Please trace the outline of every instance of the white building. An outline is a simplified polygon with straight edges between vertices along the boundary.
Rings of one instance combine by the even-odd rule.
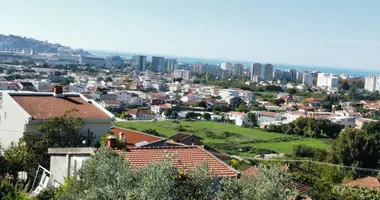
[[[200,62],[199,62],[193,65],[193,72],[197,74],[204,74],[205,70],[205,64]]]
[[[240,64],[235,64],[233,67],[233,75],[237,77],[235,78],[241,78],[243,74],[243,70],[244,68],[243,64],[242,64],[238,63]]]
[[[62,87],[55,86],[54,90],[55,92],[44,93],[32,92],[0,92],[0,138],[3,148],[8,148],[12,141],[17,143],[25,131],[34,134],[39,135],[38,127],[47,120],[64,114],[68,111],[73,110],[71,114],[74,117],[82,118],[84,122],[81,133],[85,135],[92,133],[95,138],[92,142],[96,142],[103,135],[110,130],[114,116],[94,101],[86,98],[82,94],[68,93],[62,93]]]
[[[220,97],[221,95],[222,100],[226,100],[230,97],[239,97],[239,92],[237,90],[227,89],[220,89],[219,91]]]
[[[364,89],[371,92],[380,91],[380,76],[371,75],[365,79],[365,85]]]
[[[335,76],[336,75],[322,73],[318,73],[318,75],[317,86],[321,87],[338,88],[339,82],[339,77]]]
[[[191,72],[188,70],[174,70],[173,73],[173,78],[182,78],[182,80],[187,81],[189,81],[191,78]]]
[[[233,120],[235,121],[235,125],[239,126],[248,125],[250,124],[248,120],[248,116],[247,113],[237,112],[231,112],[227,113],[227,116],[229,120]]]
[[[233,68],[232,64],[228,62],[223,62],[225,63],[221,63],[220,66],[221,69],[227,71],[232,71],[233,69]]]
[[[309,87],[313,86],[313,82],[314,78],[311,74],[307,73],[303,74],[302,84],[307,86]]]

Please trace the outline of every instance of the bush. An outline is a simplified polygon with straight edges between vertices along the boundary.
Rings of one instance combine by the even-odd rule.
[[[301,144],[302,145],[295,145],[293,148],[293,155],[297,157],[302,157],[313,158],[314,156],[315,149],[305,145]]]

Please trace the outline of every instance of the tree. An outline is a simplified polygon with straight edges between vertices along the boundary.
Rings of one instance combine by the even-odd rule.
[[[247,112],[248,111],[244,103],[241,103],[236,110],[239,112]]]
[[[362,130],[354,129],[345,129],[332,144],[331,149],[332,160],[334,163],[338,163],[350,166],[370,168],[377,168],[380,156],[380,146],[379,139],[374,136],[369,134]]]
[[[172,108],[169,108],[164,111],[164,115],[167,117],[171,117],[173,113],[172,110]]]
[[[348,91],[350,90],[350,87],[347,81],[348,80],[346,80],[343,85],[342,88],[343,90]]]
[[[50,164],[50,158],[47,152],[49,147],[73,147],[80,146],[87,145],[91,144],[93,137],[92,133],[88,132],[87,134],[79,133],[83,125],[83,119],[73,117],[78,110],[69,110],[64,115],[55,117],[44,122],[37,128],[42,135],[37,136],[29,133],[25,133],[21,140],[27,144],[27,148],[28,152],[32,154],[36,157],[35,162],[36,164],[40,164],[45,167],[48,167]]]
[[[29,155],[27,149],[27,148],[24,142],[19,142],[18,145],[13,142],[12,142],[9,148],[5,150],[4,155],[4,156],[6,163],[6,170],[8,174],[10,174],[15,182],[17,181],[18,172],[22,171],[26,171],[29,170],[28,167],[30,165],[30,161],[33,159],[33,155]]]
[[[248,116],[248,121],[250,122],[255,126],[256,126],[258,121],[257,116],[253,113],[249,112],[247,118]]]
[[[201,101],[197,103],[197,107],[200,107],[207,108],[207,105],[205,101]]]
[[[299,144],[301,145],[295,145],[293,148],[293,155],[297,157],[304,157],[313,158],[314,156],[315,150],[312,148],[303,144]]]
[[[211,119],[211,115],[208,113],[204,113],[203,116],[204,119],[209,120]]]
[[[108,82],[112,82],[113,81],[111,77],[105,77],[107,78],[103,81]]]
[[[161,136],[161,134],[160,134],[154,129],[146,129],[141,132],[143,132],[148,134],[157,136]]]

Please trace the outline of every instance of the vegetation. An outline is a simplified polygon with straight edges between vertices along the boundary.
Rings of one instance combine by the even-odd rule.
[[[128,162],[119,154],[106,148],[101,148],[95,155],[84,163],[83,167],[79,170],[78,175],[80,179],[72,178],[68,179],[63,186],[56,194],[56,198],[61,199],[165,199],[255,199],[288,199],[296,196],[295,189],[288,185],[289,179],[285,174],[281,175],[279,168],[275,166],[269,168],[261,167],[255,175],[251,177],[245,176],[239,179],[231,178],[224,178],[219,182],[213,174],[209,173],[207,165],[200,166],[193,171],[188,173],[179,170],[170,163],[170,154],[160,162],[152,164],[140,169],[132,170]]]
[[[236,126],[231,124],[206,121],[176,121],[175,123],[170,121],[161,121],[157,122],[144,122],[124,123],[120,122],[115,124],[121,127],[143,131],[148,128],[153,129],[162,135],[168,137],[176,133],[180,128],[182,132],[193,133],[203,138],[204,144],[212,147],[226,153],[234,154],[246,157],[250,157],[263,152],[267,152],[271,153],[275,152],[292,154],[293,150],[293,146],[300,144],[304,144],[311,147],[323,149],[328,149],[329,145],[324,140],[299,137],[276,133],[266,132],[256,128],[245,128]],[[224,137],[224,133],[225,131],[236,134],[238,136],[230,137]]]

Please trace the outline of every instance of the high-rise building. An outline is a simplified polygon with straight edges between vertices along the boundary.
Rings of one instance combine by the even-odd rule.
[[[286,70],[282,72],[282,79],[280,80],[287,81],[291,81],[291,74],[289,70]]]
[[[175,59],[164,59],[164,72],[172,71],[176,69],[177,67],[177,60]]]
[[[299,83],[303,83],[304,73],[305,75],[305,73],[301,71],[297,71],[299,72],[296,72],[296,77],[297,75],[296,82]]]
[[[173,73],[173,78],[181,78],[186,81],[189,81],[191,78],[191,72],[188,70],[174,70]]]
[[[199,62],[193,65],[193,73],[198,74],[204,74],[205,70],[205,66],[204,63]]]
[[[288,69],[290,70],[286,70],[290,73],[290,81],[292,82],[296,82],[297,80],[297,70],[293,69]]]
[[[371,92],[380,91],[380,76],[371,75],[365,79],[365,85],[364,89]]]
[[[136,67],[135,69],[139,71],[146,71],[146,56],[140,55],[135,55],[134,57],[133,55],[133,60],[135,60]]]
[[[253,65],[252,63],[251,76],[251,80],[253,80],[253,77],[256,76],[260,76],[261,74],[261,64],[259,63],[254,63]]]
[[[260,76],[263,80],[268,81],[274,80],[273,79],[273,65],[269,64],[265,64],[267,65],[262,65],[261,68],[261,72]]]
[[[309,87],[311,87],[313,84],[314,77],[311,75],[313,74],[305,73],[304,72],[302,81],[303,85],[305,85]]]
[[[225,63],[221,63],[220,68],[223,70],[228,71],[232,71],[233,69],[233,68],[232,64],[228,62],[223,62]]]
[[[162,72],[166,71],[164,69],[164,58],[162,57],[157,57],[153,56],[152,58],[151,71],[154,72]]]
[[[318,75],[317,86],[322,87],[326,87],[337,88],[339,83],[339,77],[335,76],[336,75],[322,73],[318,73]]]
[[[282,76],[283,72],[280,70],[274,70],[273,73],[273,80],[282,80],[283,78],[283,74]]]
[[[233,74],[236,78],[240,78],[242,77],[244,68],[243,64],[242,64],[238,63],[240,64],[235,64],[233,67]]]

